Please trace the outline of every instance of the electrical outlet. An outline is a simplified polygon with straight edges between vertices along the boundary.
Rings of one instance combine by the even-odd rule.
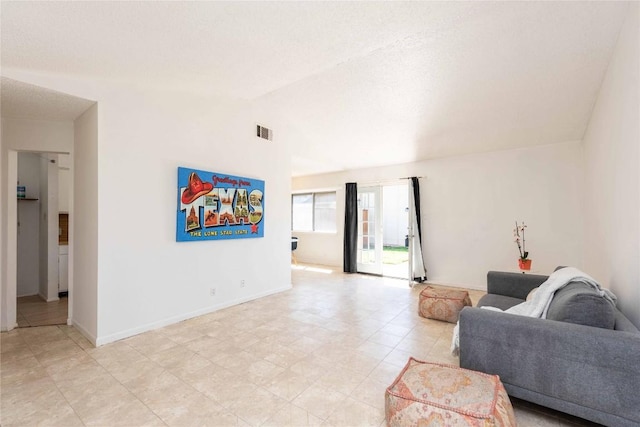
[[[216,294],[216,290],[215,288],[211,288],[210,291],[210,296],[215,296]]]
[[[245,280],[241,280],[240,283],[240,287],[242,287],[240,288],[245,287]]]

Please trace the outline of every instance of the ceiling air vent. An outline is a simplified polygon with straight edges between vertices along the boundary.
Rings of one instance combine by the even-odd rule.
[[[272,141],[273,137],[273,132],[272,130],[260,125],[257,125],[256,128],[257,133],[257,137],[267,140]]]

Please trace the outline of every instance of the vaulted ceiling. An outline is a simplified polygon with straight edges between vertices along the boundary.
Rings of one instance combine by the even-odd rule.
[[[582,139],[629,3],[622,2],[1,2],[2,65],[7,68],[119,81],[215,96],[225,96],[256,101],[282,114],[303,136],[293,148],[293,175],[300,175],[423,160],[433,158]]]

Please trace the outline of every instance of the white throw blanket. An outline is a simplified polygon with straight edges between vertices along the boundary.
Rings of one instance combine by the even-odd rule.
[[[603,288],[590,276],[576,268],[570,267],[566,267],[553,272],[544,283],[539,286],[538,290],[534,294],[532,299],[514,306],[503,312],[524,316],[540,318],[546,318],[548,309],[553,297],[554,293],[571,282],[581,282],[593,287],[602,296],[615,306],[617,297],[608,290]],[[459,355],[459,321],[454,328],[451,347],[452,354]],[[494,307],[481,307],[492,310],[503,311]]]

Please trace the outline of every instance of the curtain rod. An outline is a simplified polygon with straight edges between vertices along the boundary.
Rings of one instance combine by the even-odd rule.
[[[356,182],[359,186],[368,187],[366,186],[385,185],[394,185],[396,184],[392,184],[398,180],[408,180],[412,178],[410,177],[402,177],[398,178],[391,178],[386,180],[368,181],[361,182],[357,181],[348,181],[351,182]],[[420,176],[416,178],[427,178],[424,176]]]
[[[402,178],[398,178],[401,179],[410,179],[414,177],[404,177]],[[426,178],[423,176],[417,176],[419,177],[415,177],[418,178]]]

